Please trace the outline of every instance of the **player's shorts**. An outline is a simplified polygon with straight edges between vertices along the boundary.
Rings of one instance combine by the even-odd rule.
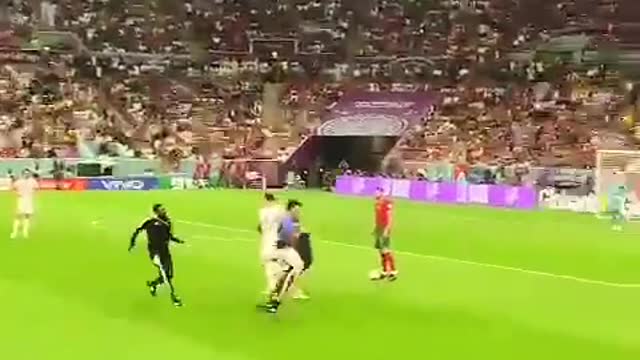
[[[263,263],[273,261],[275,261],[277,257],[275,253],[277,249],[276,246],[277,236],[268,236],[261,239],[262,243],[262,247],[260,255],[260,258]]]
[[[169,280],[173,278],[174,274],[174,270],[172,258],[170,253],[166,252],[150,252],[150,258],[152,262],[158,269],[162,276],[165,280]]]
[[[380,228],[376,228],[374,232],[374,247],[379,250],[385,250],[390,248],[390,237],[388,236],[384,236],[384,230]]]
[[[277,249],[275,250],[276,260],[277,261],[287,265],[293,268],[297,272],[302,272],[304,269],[304,263],[299,254],[293,247],[284,247],[286,248]]]
[[[277,260],[277,256],[276,252],[277,248],[274,246],[266,246],[261,250],[260,259],[263,263],[272,262]]]
[[[17,214],[20,215],[32,215],[34,214],[34,210],[33,201],[29,199],[20,198],[19,200],[18,198],[17,209]]]

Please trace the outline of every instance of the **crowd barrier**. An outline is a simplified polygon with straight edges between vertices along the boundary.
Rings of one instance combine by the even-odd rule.
[[[48,179],[39,179],[38,181],[40,189],[45,190],[53,190],[76,191],[83,191],[88,189],[88,179],[64,179],[60,180]]]
[[[469,184],[501,184],[505,185],[524,184],[536,184],[540,187],[550,186],[559,188],[572,195],[586,196],[593,190],[595,174],[593,170],[583,169],[563,168],[531,167],[518,179],[516,165],[504,167],[501,172],[498,167],[479,164],[475,165],[445,163],[441,162],[432,162],[421,165],[426,179],[433,182],[455,182],[462,178]]]
[[[159,181],[157,177],[128,177],[126,178],[95,178],[87,180],[87,190],[112,191],[146,191],[159,189]]]
[[[186,189],[193,188],[193,182],[191,177],[187,177],[183,175],[170,175],[157,177],[153,176],[127,177],[110,177],[88,178],[73,178],[57,179],[44,178],[38,179],[38,183],[41,190],[74,191],[144,191],[164,189]],[[0,178],[0,191],[7,191],[11,189],[11,179],[7,178]]]
[[[382,188],[386,192],[394,197],[429,202],[448,204],[478,204],[491,206],[524,209],[532,209],[537,207],[537,193],[535,187],[521,186],[492,185],[432,182],[417,180],[393,179],[374,177],[364,177],[342,176],[336,179],[336,192],[345,195],[373,196],[378,188]],[[145,191],[163,189],[185,189],[194,188],[192,178],[182,175],[166,175],[168,176],[79,178],[65,179],[39,179],[40,188],[44,190],[73,191]],[[8,178],[0,179],[0,190],[9,190],[11,182]]]
[[[335,193],[346,195],[373,196],[378,188],[382,188],[387,193],[394,197],[426,202],[446,204],[476,204],[497,207],[524,209],[533,209],[537,207],[537,192],[534,187],[522,186],[492,185],[485,185],[433,182],[418,180],[393,179],[374,177],[363,177],[341,176],[336,179]]]
[[[112,176],[120,178],[143,174],[152,171],[157,173],[163,171],[162,162],[157,160],[122,158],[108,159],[110,165],[112,165]],[[6,158],[0,158],[0,174],[6,174],[10,172],[18,173],[24,169],[38,169],[39,174],[52,174],[53,170],[53,159]],[[185,159],[181,161],[179,169],[175,170],[176,173],[187,174],[193,174],[196,166],[196,161],[191,159]],[[75,174],[75,169],[78,164],[91,162],[100,164],[100,160],[89,161],[79,158],[64,158],[63,160],[67,168]],[[68,175],[72,177],[77,175]]]

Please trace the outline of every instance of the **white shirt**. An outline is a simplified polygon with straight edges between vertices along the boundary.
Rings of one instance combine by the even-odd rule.
[[[35,179],[30,177],[31,178],[20,178],[15,181],[13,186],[17,194],[19,199],[25,201],[29,201],[33,200],[35,192],[38,188],[38,183]]]
[[[259,218],[262,237],[262,242],[263,248],[273,247],[277,241],[280,224],[284,215],[284,209],[279,205],[269,205],[259,210]]]
[[[599,208],[600,205],[598,197],[593,193],[591,193],[586,199],[586,209],[585,211],[589,213],[598,213],[600,209]]]

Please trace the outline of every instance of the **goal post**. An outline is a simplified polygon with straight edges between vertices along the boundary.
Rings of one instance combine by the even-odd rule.
[[[599,200],[600,208],[600,215],[606,213],[608,208],[608,199],[611,193],[621,186],[625,186],[628,191],[628,196],[630,203],[628,211],[630,219],[640,220],[640,202],[638,198],[640,191],[640,151],[630,150],[598,150],[596,154],[596,166],[594,174],[594,190]]]

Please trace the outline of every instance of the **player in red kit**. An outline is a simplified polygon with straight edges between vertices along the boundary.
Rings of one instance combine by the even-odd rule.
[[[379,252],[382,266],[382,272],[377,275],[370,276],[372,280],[377,280],[388,279],[390,282],[396,280],[398,273],[395,267],[395,260],[392,252],[390,248],[390,239],[392,223],[392,209],[393,205],[391,200],[385,196],[383,189],[378,188],[376,193],[375,214],[375,227],[374,231],[375,247]]]

